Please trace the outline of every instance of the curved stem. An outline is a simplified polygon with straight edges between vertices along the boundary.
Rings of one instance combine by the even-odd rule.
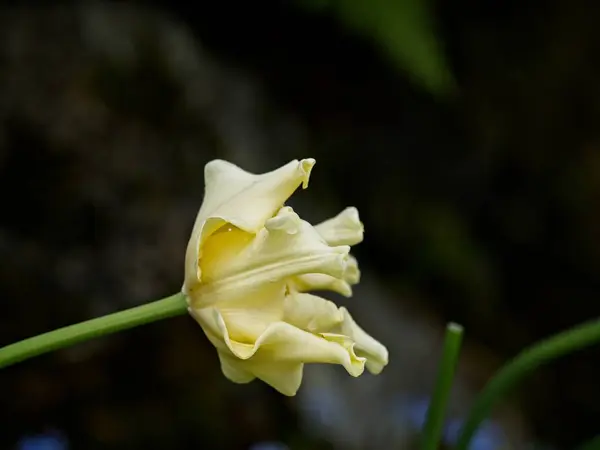
[[[462,339],[463,329],[459,324],[449,323],[446,328],[446,332],[442,356],[435,389],[433,395],[428,411],[422,439],[421,450],[437,450],[439,447],[443,430],[445,412],[453,381],[460,350]]]
[[[157,301],[72,325],[29,338],[7,346],[0,348],[0,368],[8,366],[38,355],[82,342],[93,338],[127,329],[140,325],[183,314],[188,310],[184,294],[179,293]]]
[[[495,402],[517,384],[520,380],[540,366],[564,355],[600,342],[600,318],[591,322],[585,323],[546,339],[524,350],[504,366],[500,370],[487,384],[477,399],[459,434],[455,450],[467,450],[473,436],[479,425],[488,414]]]

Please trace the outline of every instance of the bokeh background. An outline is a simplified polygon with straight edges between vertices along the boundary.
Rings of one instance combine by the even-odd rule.
[[[378,377],[351,378],[339,367],[308,366],[303,387],[296,398],[284,398],[262,383],[236,386],[222,376],[214,349],[190,317],[175,318],[45,355],[0,371],[0,448],[14,450],[132,449],[297,450],[414,448],[431,393],[445,323],[450,320],[464,324],[466,335],[444,439],[449,446],[476,393],[503,362],[534,341],[598,315],[600,287],[600,53],[599,7],[582,0],[513,1],[339,0],[224,2],[14,2],[0,7],[0,345],[171,294],[181,287],[185,246],[203,195],[203,165],[217,156],[260,173],[296,158],[317,158],[310,188],[295,195],[292,205],[311,221],[324,220],[350,204],[359,207],[367,237],[356,250],[364,275],[353,299],[334,299],[350,308],[360,324],[390,348],[390,366]],[[600,351],[591,348],[541,369],[495,409],[474,442],[473,449],[570,449],[597,433],[600,414]]]

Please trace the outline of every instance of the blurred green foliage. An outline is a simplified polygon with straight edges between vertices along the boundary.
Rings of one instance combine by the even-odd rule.
[[[413,81],[436,95],[447,95],[454,91],[454,83],[444,56],[443,48],[436,34],[434,18],[429,0],[373,0],[369,1],[359,0],[301,0],[300,3],[307,7],[322,13],[331,13],[347,26],[371,38],[392,60],[408,73]]]

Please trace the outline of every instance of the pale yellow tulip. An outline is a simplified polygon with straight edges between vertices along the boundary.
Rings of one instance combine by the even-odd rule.
[[[211,342],[216,347],[225,376],[236,383],[247,383],[258,377],[285,395],[295,395],[301,383],[304,363],[340,363],[352,376],[359,376],[366,366],[369,371],[378,374],[389,361],[386,348],[362,330],[354,321],[346,309],[306,291],[331,289],[346,296],[351,296],[351,285],[359,282],[360,274],[356,260],[349,255],[350,246],[363,241],[363,227],[355,208],[348,208],[337,216],[314,227],[299,217],[285,202],[300,185],[306,188],[315,159],[306,159],[299,161],[295,160],[276,170],[258,175],[249,173],[228,162],[216,159],[205,166],[205,196],[194,226],[186,254],[183,292],[186,296],[190,313],[198,322]]]

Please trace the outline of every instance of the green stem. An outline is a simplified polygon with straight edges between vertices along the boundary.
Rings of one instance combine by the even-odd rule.
[[[499,371],[487,384],[476,400],[474,405],[462,428],[454,450],[467,450],[471,440],[479,425],[488,414],[497,400],[504,395],[522,379],[540,366],[562,356],[600,342],[600,318],[591,322],[585,323],[546,339],[524,350],[504,366]]]
[[[82,342],[93,338],[131,328],[144,324],[186,313],[187,305],[183,294],[179,293],[166,298],[126,310],[118,312],[72,325],[52,331],[11,344],[0,349],[0,369],[38,355]]]
[[[462,342],[463,328],[459,325],[453,323],[449,323],[446,328],[446,332],[441,362],[435,389],[428,411],[425,425],[421,448],[424,450],[438,450],[443,430],[445,412],[451,389]]]

